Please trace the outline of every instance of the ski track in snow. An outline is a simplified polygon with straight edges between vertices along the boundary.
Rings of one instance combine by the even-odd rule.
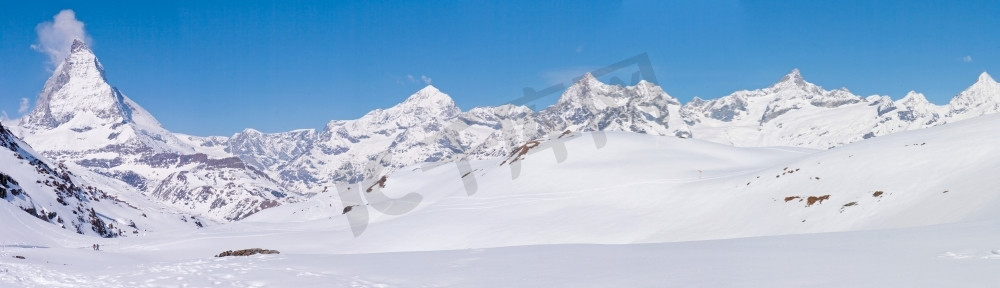
[[[190,260],[186,261],[140,264],[130,269],[123,267],[109,267],[101,274],[82,272],[74,273],[61,271],[38,265],[8,264],[0,266],[0,281],[10,283],[18,283],[34,287],[204,287],[213,286],[236,287],[269,287],[277,285],[284,286],[275,279],[300,279],[296,282],[321,284],[325,287],[390,287],[366,280],[359,276],[346,277],[327,271],[316,271],[317,267],[311,269],[300,267],[287,267],[283,268],[279,265],[267,265],[269,261],[277,261],[268,257],[250,256],[254,259],[230,259],[222,258]]]

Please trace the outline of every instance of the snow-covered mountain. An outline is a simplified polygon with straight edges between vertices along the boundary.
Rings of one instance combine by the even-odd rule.
[[[80,40],[73,43],[69,56],[56,69],[45,85],[33,110],[21,120],[19,131],[23,139],[45,155],[59,161],[71,162],[95,172],[121,181],[149,195],[183,210],[219,220],[236,220],[266,208],[281,205],[288,193],[265,174],[235,157],[208,157],[163,128],[152,115],[107,82],[104,69],[92,51]]]
[[[707,101],[697,98],[683,107],[681,114],[687,124],[691,126],[693,137],[710,141],[740,146],[788,146],[825,148],[855,141],[854,135],[858,129],[865,130],[854,122],[859,113],[868,113],[869,105],[864,100],[845,89],[841,89],[829,91],[804,80],[798,70],[794,70],[771,87],[750,91],[739,91],[721,98]]]
[[[463,150],[462,145],[448,128],[449,123],[461,112],[452,99],[432,86],[427,86],[397,105],[384,110],[375,110],[355,120],[329,122],[323,130],[317,133],[311,145],[301,145],[309,148],[283,166],[277,177],[282,183],[294,188],[314,192],[318,192],[332,186],[334,182],[359,182],[365,174],[376,173],[372,170],[381,167],[400,167],[407,164],[445,160]],[[378,161],[379,166],[371,166],[372,161]],[[245,158],[248,154],[238,154]],[[437,137],[434,141],[428,140]]]
[[[121,237],[137,235],[152,231],[177,228],[190,220],[190,226],[203,225],[197,217],[157,209],[162,207],[138,195],[130,195],[128,190],[90,182],[84,178],[96,176],[70,167],[64,163],[52,161],[34,151],[31,147],[19,139],[0,123],[0,196],[2,209],[19,209],[39,219],[75,233],[105,237]],[[83,173],[89,175],[79,175],[75,172]],[[15,231],[4,231],[8,234]]]
[[[274,171],[280,169],[297,157],[309,151],[316,139],[316,132],[311,129],[306,129],[280,133],[265,134],[252,129],[247,129],[228,138],[226,151],[235,155],[243,155],[242,160],[264,171]]]
[[[656,135],[674,135],[680,137],[689,137],[691,133],[679,116],[680,102],[666,93],[658,86],[643,80],[633,86],[608,85],[600,82],[592,74],[588,73],[566,90],[556,104],[540,112],[539,118],[543,119],[549,131],[625,131]]]
[[[462,113],[450,97],[432,86],[427,86],[397,105],[384,110],[375,110],[356,120],[332,121],[319,133],[306,130],[269,134],[248,130],[221,141],[218,137],[203,138],[184,136],[196,148],[208,153],[224,142],[225,150],[264,171],[290,189],[305,192],[317,192],[329,189],[336,182],[357,182],[379,177],[370,172],[386,168],[385,172],[411,164],[463,159],[482,159],[499,157],[529,140],[566,131],[625,131],[661,135],[689,136],[690,132],[678,116],[681,103],[653,84],[643,81],[634,86],[607,85],[588,74],[565,92],[558,103],[542,111],[536,112],[523,106],[478,107]]]
[[[804,80],[797,68],[771,87],[750,91],[744,90],[713,100],[695,99],[683,107],[681,114],[693,133],[691,137],[738,146],[788,146],[826,149],[869,138],[897,132],[930,127],[982,115],[1000,112],[1000,90],[997,83],[985,72],[980,76],[977,82],[954,98],[947,106],[937,106],[927,101],[922,94],[911,92],[902,99],[894,102],[887,96],[870,96],[865,98],[852,94],[846,88],[828,90]]]
[[[566,90],[556,104],[537,112],[523,106],[478,107],[465,112],[460,112],[449,97],[432,86],[426,87],[395,107],[374,111],[357,120],[333,121],[318,133],[308,130],[269,134],[248,130],[227,139],[189,137],[196,148],[208,151],[224,145],[224,152],[233,154],[278,180],[289,189],[306,192],[317,192],[328,189],[335,182],[356,182],[379,177],[370,166],[397,168],[416,163],[464,159],[486,159],[504,156],[527,141],[570,131],[620,131],[694,138],[736,146],[787,146],[826,149],[882,135],[934,126],[1000,111],[1000,88],[987,73],[983,73],[977,82],[959,95],[947,106],[937,106],[927,101],[920,93],[912,92],[896,102],[887,96],[860,97],[845,89],[827,90],[804,79],[797,68],[772,86],[762,89],[741,91],[713,100],[696,99],[684,106],[653,83],[642,81],[633,86],[608,85],[587,74]]]
[[[948,105],[948,112],[944,115],[952,121],[961,120],[983,115],[997,113],[1000,109],[1000,83],[997,82],[988,74],[984,71],[979,77],[977,82],[953,98]]]
[[[69,56],[56,69],[54,73],[46,82],[33,110],[22,119],[20,125],[27,132],[24,138],[41,151],[58,151],[67,153],[96,150],[112,146],[118,149],[145,150],[152,152],[175,151],[189,153],[194,153],[192,149],[183,145],[157,122],[153,116],[107,82],[104,69],[92,51],[82,41],[76,40],[73,44]]]

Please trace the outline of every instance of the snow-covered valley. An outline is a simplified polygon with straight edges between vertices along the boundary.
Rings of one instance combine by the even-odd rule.
[[[5,210],[3,253],[0,263],[0,280],[9,285],[47,287],[72,286],[132,287],[189,286],[476,287],[623,286],[668,287],[713,286],[988,286],[1000,279],[993,271],[1000,265],[999,243],[1000,189],[994,175],[1000,173],[1000,116],[986,116],[942,126],[894,134],[826,150],[795,148],[740,148],[692,139],[607,131],[602,144],[593,133],[574,133],[543,139],[535,147],[511,157],[471,162],[477,189],[467,189],[457,164],[411,165],[390,174],[382,187],[367,193],[355,188],[370,204],[345,212],[336,190],[318,194],[308,200],[268,209],[237,222],[197,228],[180,227],[136,236],[105,239],[71,233],[16,210]],[[393,200],[371,196],[382,191],[390,198],[419,195],[415,208],[400,215],[385,215],[376,207]],[[282,254],[215,258],[220,251],[257,247],[280,250]],[[348,216],[365,213],[371,218],[362,234],[355,237]],[[103,251],[91,251],[90,244],[100,243]],[[555,152],[564,144],[564,158]]]

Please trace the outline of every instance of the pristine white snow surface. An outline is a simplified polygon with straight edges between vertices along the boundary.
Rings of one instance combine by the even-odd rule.
[[[285,287],[726,287],[985,287],[1000,282],[1000,178],[1000,115],[989,115],[935,127],[881,136],[827,150],[770,147],[740,148],[693,139],[615,132],[577,133],[545,139],[525,155],[472,162],[473,173],[463,176],[455,164],[411,165],[386,176],[385,187],[363,192],[369,185],[355,186],[348,193],[364,194],[371,205],[354,207],[345,216],[335,187],[308,200],[268,209],[238,222],[194,228],[159,230],[140,237],[105,239],[74,234],[13,209],[0,209],[0,285],[23,287],[247,287],[262,286]],[[397,215],[382,215],[377,189],[393,198],[408,196],[421,199],[414,210]],[[211,257],[223,251],[256,247],[279,250],[282,254],[218,258]],[[346,217],[367,213],[372,221],[356,238]],[[462,177],[475,177],[476,189],[467,190]],[[101,243],[103,251],[91,251],[92,243]]]

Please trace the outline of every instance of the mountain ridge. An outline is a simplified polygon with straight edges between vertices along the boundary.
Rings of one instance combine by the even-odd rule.
[[[391,108],[375,109],[354,120],[330,120],[322,130],[304,129],[268,134],[249,128],[228,137],[216,136],[202,137],[171,133],[162,127],[152,115],[108,83],[102,66],[90,49],[81,41],[48,81],[32,113],[22,119],[20,127],[24,139],[52,158],[77,163],[95,172],[127,183],[150,196],[185,211],[203,213],[217,220],[237,220],[259,211],[331,188],[337,184],[370,181],[405,166],[427,162],[446,162],[504,157],[528,141],[573,132],[618,131],[704,140],[736,146],[788,146],[825,149],[892,133],[940,125],[1000,111],[1000,86],[985,71],[974,84],[957,95],[948,105],[933,105],[917,93],[895,101],[887,96],[857,96],[845,88],[827,90],[806,80],[797,68],[770,86],[753,90],[743,90],[711,100],[696,98],[684,105],[656,84],[642,80],[633,85],[609,85],[587,73],[564,91],[556,103],[537,112],[524,106],[477,107],[463,112],[449,95],[428,84]],[[82,81],[100,89],[74,89]],[[51,141],[58,139],[83,139],[83,142]]]
[[[358,182],[378,175],[366,175],[364,167],[382,153],[392,153],[391,163],[380,163],[391,169],[422,162],[482,159],[507,155],[510,150],[530,140],[565,131],[624,131],[665,136],[690,137],[737,146],[792,146],[824,149],[883,135],[944,124],[958,118],[943,115],[949,108],[932,104],[917,92],[894,102],[890,97],[874,95],[863,98],[844,88],[827,90],[806,80],[796,68],[771,86],[754,90],[743,90],[712,100],[695,99],[683,105],[657,85],[643,81],[631,86],[605,84],[588,73],[567,89],[555,104],[537,112],[525,106],[506,105],[459,110],[452,99],[434,86],[428,85],[393,107],[375,110],[356,120],[332,120],[313,137],[299,137],[294,140],[278,140],[286,133],[238,133],[228,139],[247,139],[258,137],[257,143],[271,142],[272,148],[262,145],[255,147],[256,151],[294,151],[287,147],[311,147],[273,159],[263,153],[242,153],[232,143],[227,149],[248,163],[280,163],[257,166],[288,187],[313,192],[329,188],[337,181]],[[429,107],[442,111],[436,116],[425,113],[418,117],[412,103],[436,98]],[[1000,93],[979,92],[981,84],[974,84],[962,93],[976,96],[976,100],[1000,98]],[[1000,110],[987,107],[980,112],[989,115]],[[990,84],[989,76],[980,75],[980,82]]]
[[[295,201],[294,193],[288,193],[272,179],[250,166],[244,165],[241,159],[232,155],[197,153],[196,149],[166,129],[148,112],[109,83],[103,66],[94,53],[80,40],[73,42],[70,55],[60,64],[47,81],[32,111],[21,119],[17,129],[22,139],[44,155],[56,161],[73,163],[87,170],[124,183],[157,200],[189,213],[201,214],[208,218],[219,221],[236,220],[266,208],[280,205],[284,200]]]

